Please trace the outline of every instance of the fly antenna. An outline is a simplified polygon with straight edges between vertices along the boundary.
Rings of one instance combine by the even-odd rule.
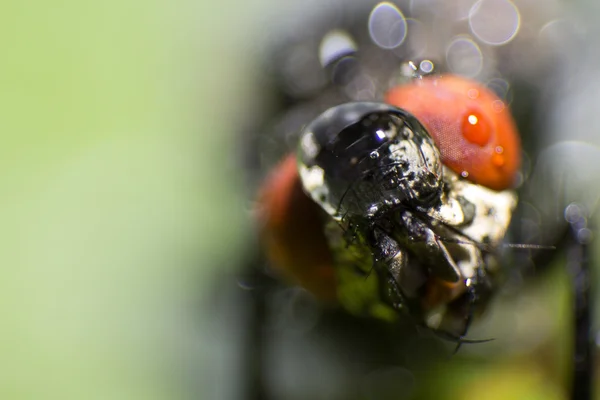
[[[527,244],[509,243],[505,243],[507,244],[502,244],[502,247],[505,247],[518,249],[539,250],[556,250],[556,246],[549,245]]]

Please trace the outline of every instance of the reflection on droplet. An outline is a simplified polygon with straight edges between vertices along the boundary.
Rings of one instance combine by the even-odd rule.
[[[377,159],[379,157],[379,153],[376,151],[374,151],[370,153],[370,158],[373,159]]]
[[[461,36],[453,40],[448,46],[446,50],[446,59],[448,67],[453,73],[469,77],[474,77],[481,71],[483,64],[483,57],[479,46],[470,38]]]
[[[419,67],[419,68],[423,73],[427,74],[433,72],[434,68],[434,65],[432,61],[428,60],[424,60],[420,62]]]
[[[516,175],[514,185],[515,188],[518,188],[522,186],[525,181],[525,176],[520,170]]]
[[[590,244],[593,239],[593,231],[588,228],[583,228],[578,231],[577,232],[577,237],[578,241],[582,244]]]
[[[564,49],[570,44],[572,44],[573,35],[576,29],[571,22],[563,19],[556,19],[546,23],[539,31],[539,39],[541,45],[554,47],[558,46],[562,49]]]
[[[326,34],[322,39],[319,48],[319,59],[321,66],[325,67],[341,57],[354,53],[357,49],[357,45],[351,36],[347,32],[340,30],[333,30]]]
[[[583,212],[579,205],[575,203],[571,203],[565,208],[564,212],[564,216],[566,221],[573,224],[579,222],[583,219],[584,219]]]
[[[373,42],[380,47],[386,49],[392,49],[397,47],[402,44],[406,37],[407,31],[407,24],[403,14],[395,5],[387,2],[383,2],[375,6],[369,17],[368,26],[370,35]]]
[[[344,56],[332,63],[333,65],[331,72],[330,78],[333,83],[337,85],[345,85],[351,82],[360,72],[360,62],[355,56],[351,55],[352,56]]]
[[[502,45],[507,43],[513,39],[518,32],[520,25],[520,15],[516,6],[509,0],[480,0],[471,7],[469,15],[469,25],[474,36],[481,41],[490,45]]]
[[[490,89],[500,98],[506,100],[508,96],[508,92],[510,88],[510,85],[507,80],[500,78],[492,78],[486,83],[486,87]]]
[[[536,52],[541,57],[549,57],[548,63],[560,63],[564,61],[571,60],[573,46],[584,41],[587,34],[584,26],[580,25],[575,25],[573,21],[568,19],[556,19],[547,23],[540,29],[537,44]]]

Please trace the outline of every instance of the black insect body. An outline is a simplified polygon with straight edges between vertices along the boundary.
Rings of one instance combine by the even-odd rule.
[[[305,127],[300,138],[298,157],[298,169],[305,191],[330,217],[327,233],[333,255],[337,256],[338,286],[342,303],[354,313],[380,315],[383,309],[401,310],[428,327],[460,341],[465,336],[473,315],[482,310],[494,284],[497,260],[495,251],[507,228],[517,198],[511,190],[496,192],[467,181],[442,165],[439,151],[428,132],[416,118],[405,111],[386,104],[358,102],[345,104],[329,109]],[[372,290],[379,291],[379,297],[370,292],[353,291],[372,271],[378,279]]]

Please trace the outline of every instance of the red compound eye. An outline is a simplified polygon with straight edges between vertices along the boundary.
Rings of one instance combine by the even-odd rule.
[[[386,102],[408,111],[417,117],[429,131],[440,151],[443,163],[455,172],[474,182],[495,190],[503,190],[513,187],[520,164],[520,142],[516,127],[508,108],[493,92],[476,82],[457,76],[446,76],[442,77],[428,77],[391,89],[386,96]]]

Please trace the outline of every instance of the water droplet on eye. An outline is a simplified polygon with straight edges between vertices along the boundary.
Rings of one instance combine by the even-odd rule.
[[[379,153],[376,151],[374,151],[370,153],[370,158],[373,159],[377,159],[379,157]]]
[[[482,146],[488,143],[491,136],[491,129],[489,124],[485,118],[480,113],[474,112],[467,112],[463,118],[462,127],[462,133],[464,138],[470,142]]]
[[[501,167],[504,166],[505,162],[505,157],[502,155],[497,153],[492,156],[492,164],[497,167]]]

